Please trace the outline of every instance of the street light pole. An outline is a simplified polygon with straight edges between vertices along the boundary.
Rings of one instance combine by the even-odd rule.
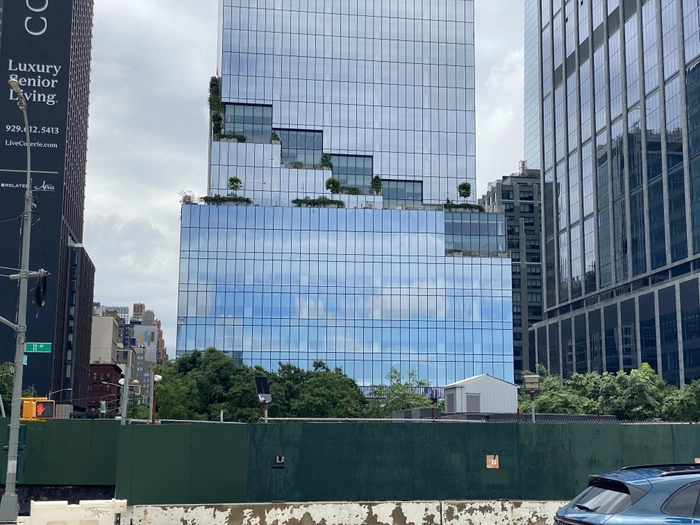
[[[74,389],[70,388],[63,388],[65,389],[61,389],[54,391],[49,392],[47,397],[50,401],[52,395],[56,393],[59,393],[65,391],[71,391]]]
[[[16,491],[18,452],[23,370],[23,360],[27,329],[26,318],[28,287],[31,222],[33,199],[32,194],[30,138],[28,121],[26,100],[16,79],[10,79],[8,83],[13,91],[18,95],[18,107],[22,112],[25,126],[27,157],[27,178],[24,207],[22,233],[22,245],[21,262],[19,278],[19,300],[17,318],[17,323],[15,327],[16,335],[15,368],[11,408],[10,426],[6,475],[5,491],[0,502],[0,523],[17,523],[19,506]]]
[[[157,382],[163,378],[160,375],[153,373],[152,376],[151,407],[150,405],[151,419],[151,424],[155,424],[156,416],[156,388]]]

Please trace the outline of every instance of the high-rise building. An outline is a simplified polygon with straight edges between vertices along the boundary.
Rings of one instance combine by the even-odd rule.
[[[524,94],[524,161],[527,169],[540,169],[540,132],[541,118],[540,111],[541,107],[539,66],[540,60],[540,16],[539,0],[524,0]]]
[[[52,353],[30,355],[24,374],[24,386],[33,386],[41,394],[61,390],[53,397],[58,400],[72,402],[77,410],[86,409],[94,267],[82,247],[85,176],[93,0],[73,0],[64,2],[4,2],[1,8],[0,73],[3,94],[0,98],[0,250],[0,263],[4,275],[15,271],[19,263],[20,231],[26,185],[27,151],[23,118],[17,107],[17,96],[6,84],[8,77],[17,80],[27,100],[30,138],[34,207],[30,265],[31,270],[46,269],[50,274],[46,305],[42,308],[29,307],[27,341],[52,343]],[[0,277],[0,316],[16,320],[18,286],[16,281]],[[14,361],[14,332],[3,326],[0,330],[0,361]]]
[[[542,292],[541,233],[540,171],[524,169],[520,172],[512,174],[488,185],[487,193],[479,200],[479,204],[485,207],[487,212],[496,212],[505,213],[506,221],[506,236],[507,248],[510,252],[512,263],[513,312],[514,366],[516,383],[521,383],[523,371],[534,371],[536,363],[535,348],[529,346],[528,333],[529,327],[542,320]]]
[[[647,362],[669,383],[682,384],[700,377],[700,348],[698,274],[700,264],[700,211],[697,188],[700,177],[700,81],[700,34],[697,2],[688,0],[585,0],[577,2],[538,0],[540,19],[542,129],[541,162],[544,173],[544,260],[547,286],[544,321],[529,334],[537,346],[538,361],[566,378],[575,372],[629,370]]]
[[[119,336],[119,318],[115,315],[107,314],[101,309],[93,309],[92,332],[90,354],[90,363],[116,363],[118,344],[121,343]]]
[[[292,5],[271,1],[223,0],[219,57],[221,77],[211,81],[212,132],[208,205],[183,204],[177,353],[214,346],[247,363],[273,369],[282,361],[310,369],[316,359],[341,368],[364,385],[381,383],[392,367],[404,373],[410,370],[437,386],[485,372],[512,381],[511,266],[505,255],[505,216],[443,209],[443,202],[458,200],[458,183],[475,181],[474,52],[474,0],[332,2],[310,1]],[[333,176],[342,188],[329,194],[325,182]]]

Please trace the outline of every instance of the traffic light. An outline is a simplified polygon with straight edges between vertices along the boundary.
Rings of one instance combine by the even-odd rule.
[[[44,398],[22,398],[22,413],[21,420],[26,421],[32,421],[52,419],[55,417],[55,401]]]

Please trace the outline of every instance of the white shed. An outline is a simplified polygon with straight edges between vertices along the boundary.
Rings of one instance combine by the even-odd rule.
[[[518,386],[487,374],[482,374],[448,385],[444,386],[445,404],[445,413],[516,413],[518,405]]]

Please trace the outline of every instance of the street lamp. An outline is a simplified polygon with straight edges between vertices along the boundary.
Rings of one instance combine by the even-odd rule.
[[[23,218],[21,263],[19,275],[11,277],[19,279],[19,296],[17,318],[16,325],[0,317],[0,321],[14,329],[16,333],[15,372],[14,376],[6,473],[5,491],[0,502],[0,523],[16,523],[19,509],[16,487],[19,436],[23,370],[23,361],[27,327],[26,318],[29,271],[29,259],[32,207],[33,201],[31,175],[31,152],[26,100],[16,78],[10,78],[8,82],[9,86],[18,96],[17,106],[23,115],[26,138],[27,160],[27,178]]]
[[[118,384],[102,381],[102,384],[105,384],[115,386],[122,388],[121,395],[121,426],[126,425],[129,394],[130,386],[135,386],[140,384],[138,380],[129,380],[129,367],[127,364],[125,378],[119,379]],[[124,387],[126,383],[128,386]]]
[[[152,384],[151,407],[151,424],[155,424],[156,412],[156,383],[162,379],[162,375],[154,374],[152,376]]]
[[[74,389],[70,388],[66,388],[62,389],[49,392],[48,394],[48,398],[50,401],[52,394],[53,394],[65,391],[71,391]]]

